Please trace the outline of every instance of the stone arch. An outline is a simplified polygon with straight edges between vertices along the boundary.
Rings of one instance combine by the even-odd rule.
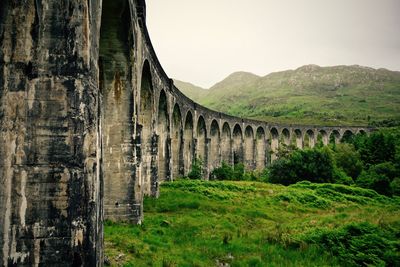
[[[254,134],[253,129],[251,126],[247,126],[245,129],[244,142],[244,162],[247,168],[252,169],[254,168],[254,139]]]
[[[184,131],[184,136],[183,134],[184,142],[183,152],[184,166],[184,175],[187,175],[190,171],[192,164],[194,152],[193,143],[193,116],[191,111],[188,111],[185,118]]]
[[[359,129],[357,132],[357,134],[361,135],[365,135],[368,133],[363,129]]]
[[[233,142],[232,141],[233,158],[233,162],[234,164],[243,163],[243,137],[242,130],[239,124],[237,124],[234,126],[232,138]]]
[[[334,130],[330,133],[329,138],[329,143],[334,144],[338,144],[340,141],[340,134],[338,130]]]
[[[135,201],[134,191],[135,179],[130,161],[134,150],[133,138],[134,130],[133,120],[134,114],[134,88],[132,81],[134,71],[132,62],[134,43],[133,30],[131,26],[130,5],[128,0],[121,0],[117,1],[104,1],[102,9],[108,12],[102,12],[99,43],[99,88],[102,98],[101,121],[103,161],[104,199],[104,208],[105,218],[119,220],[121,215],[123,219],[129,218],[133,220],[134,216],[127,207]]]
[[[153,193],[156,188],[156,184],[155,181],[152,181],[152,154],[153,140],[152,136],[153,126],[154,100],[152,79],[150,65],[147,59],[144,63],[141,77],[140,100],[139,112],[138,117],[141,146],[140,148],[141,162],[141,175],[139,184],[142,184],[144,195],[149,195]]]
[[[206,166],[207,159],[206,154],[206,145],[207,133],[206,124],[203,116],[199,116],[198,120],[197,121],[197,126],[196,131],[197,135],[196,154],[196,158],[201,159],[202,163],[203,161],[203,166]]]
[[[231,138],[231,130],[229,125],[226,121],[223,125],[222,129],[221,140],[221,146],[220,144],[221,150],[221,160],[226,163],[228,164],[232,164],[232,157]]]
[[[271,145],[271,161],[273,161],[277,159],[277,154],[279,147],[279,133],[277,129],[277,128],[274,127],[270,129]]]
[[[180,175],[183,175],[183,163],[181,159],[181,155],[182,149],[181,150],[182,138],[182,118],[180,108],[178,104],[175,104],[173,111],[172,118],[171,140],[171,144],[172,170],[172,180]]]
[[[296,141],[295,141],[296,143],[296,147],[299,149],[303,149],[303,135],[301,130],[299,129],[295,129],[294,132]]]
[[[348,130],[345,130],[341,138],[341,142],[345,142],[350,140],[354,135],[354,134],[351,130],[347,129]]]
[[[256,169],[261,170],[263,170],[266,166],[266,147],[265,132],[263,127],[258,127],[256,133],[256,155],[255,159],[256,165]]]
[[[158,155],[158,179],[161,181],[166,181],[170,180],[169,161],[170,155],[168,147],[169,147],[168,141],[169,139],[168,134],[170,125],[169,124],[168,103],[166,94],[164,90],[160,91],[158,106],[157,131]]]
[[[291,145],[290,144],[291,137],[289,129],[285,128],[283,129],[282,130],[281,134],[282,138],[282,142],[287,146]]]
[[[314,148],[315,146],[315,134],[313,130],[309,129],[305,132],[304,141],[304,147]]]
[[[209,155],[210,159],[210,169],[212,170],[215,168],[219,167],[221,161],[220,148],[221,141],[220,130],[218,123],[215,119],[214,119],[211,124],[210,129],[210,151]]]
[[[324,145],[324,146],[328,145],[329,141],[329,138],[327,132],[324,130],[319,130],[317,137],[317,143],[320,144]]]

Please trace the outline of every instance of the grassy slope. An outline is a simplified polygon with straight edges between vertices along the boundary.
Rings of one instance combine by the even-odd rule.
[[[302,184],[289,187],[253,182],[220,182],[179,181],[162,185],[160,199],[145,199],[145,222],[140,226],[107,223],[105,229],[106,254],[114,265],[135,266],[215,266],[217,262],[225,262],[235,266],[340,266],[340,262],[321,247],[304,243],[302,237],[318,229],[333,229],[354,222],[369,222],[380,227],[390,227],[400,232],[400,200],[383,197],[372,191],[336,185],[324,185]]]
[[[233,115],[270,121],[288,123],[303,123],[340,125],[353,124],[366,125],[370,119],[377,121],[394,118],[399,118],[400,110],[400,72],[395,72],[383,69],[375,69],[357,66],[347,66],[321,67],[313,65],[309,65],[293,70],[274,73],[261,77],[251,74],[242,72],[234,73],[210,89],[207,94],[198,95],[195,100],[207,107]],[[186,92],[188,96],[193,97],[191,92],[186,85],[180,85]],[[197,91],[192,87],[192,91]]]
[[[208,91],[208,90],[205,89],[187,82],[185,82],[174,79],[174,85],[181,90],[181,92],[187,96],[190,96],[191,99],[197,102],[201,100],[204,96],[205,97]]]

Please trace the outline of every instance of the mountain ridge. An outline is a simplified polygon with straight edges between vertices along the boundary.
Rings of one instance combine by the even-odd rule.
[[[200,91],[194,87],[179,81],[175,84],[185,94],[200,104],[212,109],[232,115],[261,120],[284,123],[333,124],[349,125],[354,124],[366,125],[374,121],[380,121],[390,119],[398,119],[400,112],[400,72],[381,68],[377,69],[356,65],[343,65],[323,67],[317,65],[309,64],[295,69],[270,73],[264,76],[259,76],[253,73],[240,71],[231,74],[208,89]]]

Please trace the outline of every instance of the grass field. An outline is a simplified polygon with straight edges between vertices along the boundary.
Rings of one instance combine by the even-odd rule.
[[[400,199],[381,196],[374,191],[341,185],[301,183],[287,187],[258,182],[210,182],[181,180],[173,183],[166,183],[161,186],[161,195],[159,199],[146,198],[144,203],[145,217],[144,223],[138,226],[105,222],[105,240],[106,254],[112,266],[341,266],[345,265],[352,266],[390,266],[399,263],[400,233]]]

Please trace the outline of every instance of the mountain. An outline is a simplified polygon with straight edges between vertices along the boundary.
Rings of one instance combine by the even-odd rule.
[[[176,83],[177,87],[181,89],[187,96],[207,107],[232,115],[274,122],[312,124],[341,125],[367,125],[377,121],[392,120],[400,120],[400,72],[383,69],[375,69],[356,65],[345,66],[322,67],[315,65],[306,65],[294,70],[290,70],[272,73],[263,77],[244,72],[235,72],[208,90],[198,90],[194,85],[189,89]]]
[[[189,97],[193,100],[197,102],[198,102],[206,95],[208,90],[205,89],[201,87],[194,85],[191,83],[181,81],[174,79],[174,85],[178,88],[179,88],[182,93]]]

